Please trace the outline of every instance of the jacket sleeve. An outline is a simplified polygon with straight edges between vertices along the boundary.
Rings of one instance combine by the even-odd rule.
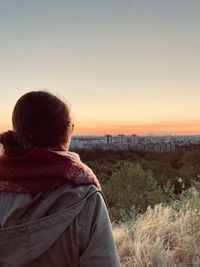
[[[84,249],[81,254],[80,258],[79,267],[120,267],[120,263],[115,244],[112,233],[111,225],[105,202],[100,192],[96,192],[90,197],[86,206],[86,209],[82,225],[81,231],[81,235],[82,241],[84,245]]]

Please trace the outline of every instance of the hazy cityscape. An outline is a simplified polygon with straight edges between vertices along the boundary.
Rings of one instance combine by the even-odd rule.
[[[166,135],[162,136],[156,135],[121,135],[123,134],[115,135],[111,135],[88,135],[87,136],[81,135],[77,135],[72,137],[71,144],[71,149],[75,149],[82,148],[80,149],[99,148],[103,149],[124,150],[129,150],[127,149],[149,152],[167,152],[174,151],[178,147],[184,146],[195,145],[200,144],[200,135],[189,135],[185,136],[181,135]]]

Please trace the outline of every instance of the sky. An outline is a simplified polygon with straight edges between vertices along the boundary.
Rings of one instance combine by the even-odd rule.
[[[0,132],[12,128],[11,121],[12,110],[18,98],[26,92],[34,90],[48,90],[66,101],[71,106],[71,115],[75,125],[75,134],[200,134],[200,0],[194,0],[95,0],[33,0],[0,0]]]

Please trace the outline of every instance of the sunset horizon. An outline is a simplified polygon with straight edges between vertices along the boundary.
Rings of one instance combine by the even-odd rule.
[[[115,135],[119,134],[130,135],[134,134],[139,135],[200,135],[200,121],[195,121],[191,120],[191,121],[168,122],[146,123],[133,123],[130,125],[126,125],[124,124],[120,126],[114,123],[108,124],[106,123],[105,125],[101,124],[97,126],[93,126],[87,127],[80,123],[80,125],[76,123],[75,124],[73,135],[103,135],[110,134]],[[0,132],[4,132],[12,129],[11,124],[8,124],[0,128]]]
[[[199,15],[200,5],[196,0],[186,1],[171,0],[167,1],[117,1],[92,1],[88,0],[72,2],[59,0],[55,2],[46,0],[30,2],[23,0],[18,3],[12,4],[8,1],[3,3],[0,10],[1,33],[0,54],[1,58],[0,75],[1,82],[0,115],[0,132],[12,129],[11,121],[12,111],[17,100],[24,94],[30,91],[47,90],[67,102],[71,110],[72,119],[75,124],[74,134],[185,134],[200,134],[200,109],[199,105],[200,97],[200,20]]]
[[[193,132],[185,131],[173,131],[175,130],[168,131],[162,130],[164,131],[152,131],[154,130],[149,131],[141,130],[141,131],[132,129],[134,130],[124,131],[123,129],[115,130],[109,129],[111,130],[105,130],[103,129],[98,131],[85,129],[84,128],[77,131],[76,132],[75,130],[74,135],[104,135],[108,134],[115,135],[121,134],[128,135],[136,134],[137,135],[184,135],[200,135],[200,130],[192,131]]]

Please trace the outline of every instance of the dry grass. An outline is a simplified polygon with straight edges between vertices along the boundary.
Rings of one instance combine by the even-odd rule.
[[[190,207],[189,202],[185,207],[175,211],[171,206],[163,207],[161,204],[157,205],[152,209],[150,208],[133,223],[117,225],[114,226],[114,235],[116,242],[122,265],[122,267],[134,267],[132,266],[141,267],[187,267],[200,267],[200,209]]]

